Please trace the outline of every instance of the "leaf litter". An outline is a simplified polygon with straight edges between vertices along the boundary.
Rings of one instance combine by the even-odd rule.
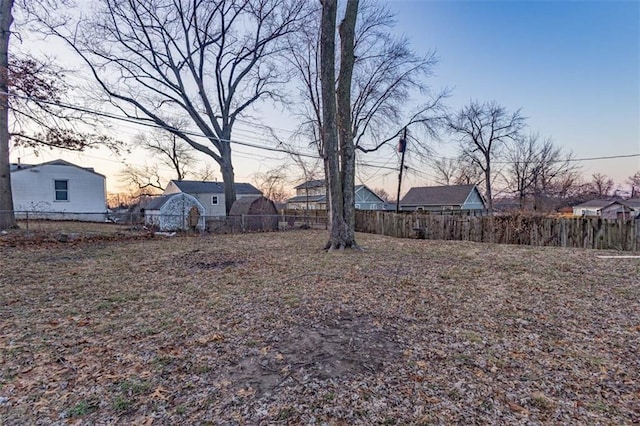
[[[182,237],[169,240],[137,239],[0,246],[2,262],[0,282],[0,419],[2,424],[352,424],[549,423],[632,424],[640,421],[640,263],[632,259],[597,259],[613,252],[400,239],[357,234],[364,251],[322,252],[326,232],[300,231],[287,233]]]

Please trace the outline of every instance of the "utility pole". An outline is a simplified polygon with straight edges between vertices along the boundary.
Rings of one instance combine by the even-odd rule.
[[[398,147],[398,152],[401,152],[401,161],[399,173],[399,178],[396,201],[396,213],[400,212],[399,211],[399,207],[401,187],[402,178],[404,166],[404,162],[406,149],[407,145],[407,127],[404,127],[403,137],[399,140]]]

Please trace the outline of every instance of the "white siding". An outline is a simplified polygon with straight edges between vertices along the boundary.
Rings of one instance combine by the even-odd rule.
[[[16,170],[11,173],[11,183],[15,211],[40,211],[74,213],[93,213],[83,218],[77,217],[77,219],[103,221],[105,217],[95,213],[106,213],[106,201],[105,180],[103,176],[75,166],[54,164],[46,164],[20,170]],[[62,180],[67,181],[68,201],[55,201],[55,180]]]

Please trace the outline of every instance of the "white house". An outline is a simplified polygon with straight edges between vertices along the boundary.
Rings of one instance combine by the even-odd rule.
[[[600,216],[600,210],[605,207],[611,204],[613,200],[592,200],[573,206],[573,216]]]
[[[224,188],[223,183],[219,182],[175,180],[171,180],[165,189],[163,195],[179,193],[186,193],[196,198],[205,208],[205,216],[226,216]],[[247,183],[235,183],[236,197],[238,199],[248,196],[261,196],[262,194],[259,190],[252,185]]]
[[[11,164],[11,183],[14,208],[17,217],[21,217],[29,213],[30,217],[36,217],[50,219],[64,219],[103,222],[107,213],[106,198],[105,176],[95,172],[92,168],[87,168],[76,165],[63,160],[56,160],[35,165]]]
[[[630,199],[626,200],[591,200],[573,207],[573,216],[585,216],[600,217],[604,219],[631,218],[638,216],[640,213],[640,199]]]

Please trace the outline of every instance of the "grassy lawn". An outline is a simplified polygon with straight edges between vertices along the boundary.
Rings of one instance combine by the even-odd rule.
[[[364,252],[323,253],[326,231],[294,231],[285,233],[55,242],[0,244],[0,424],[273,424],[424,424],[477,423],[630,424],[640,421],[640,259],[599,259],[595,255],[614,252],[399,239],[361,234],[357,235]]]

